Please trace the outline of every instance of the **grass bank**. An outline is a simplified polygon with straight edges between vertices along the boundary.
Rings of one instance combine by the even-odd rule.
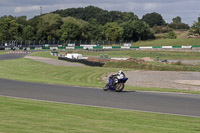
[[[158,57],[161,59],[178,59],[182,60],[187,59],[187,60],[196,59],[200,59],[200,52],[191,52],[175,51],[144,51],[128,50],[125,50],[121,51],[69,51],[72,52],[77,52],[83,54],[85,56],[95,56],[100,57],[101,54],[106,54],[110,57],[127,57],[138,58],[149,57],[153,58]]]
[[[166,64],[158,62],[154,62],[140,63],[132,61],[129,61],[125,62],[107,62],[104,66],[104,67],[117,68],[128,68],[138,70],[146,70],[163,71],[200,71],[200,65],[194,65],[196,66],[190,65],[186,65],[177,63],[171,64]]]
[[[116,109],[101,108],[95,107],[81,106],[66,104],[57,103],[45,102],[30,100],[16,99],[14,98],[0,97],[1,102],[0,103],[0,120],[0,132],[7,132],[24,133],[31,132],[29,133],[41,132],[45,133],[49,132],[54,133],[61,133],[65,132],[74,133],[81,133],[85,132],[98,133],[130,133],[134,132],[147,133],[176,133],[196,133],[200,131],[200,118],[196,118],[180,116],[167,115],[151,113],[147,113],[141,112]]]
[[[160,39],[149,41],[141,41],[134,43],[133,42],[133,46],[187,46],[196,45],[200,45],[200,39],[188,38],[184,39],[178,38],[176,39]]]
[[[6,60],[0,61],[0,78],[4,78],[16,80],[26,81],[43,83],[58,84],[68,85],[81,86],[102,87],[104,84],[101,79],[101,77],[104,73],[115,72],[119,70],[120,69],[93,67],[89,67],[85,66],[83,67],[75,67],[55,66],[35,61],[28,59],[17,59],[15,60]]]

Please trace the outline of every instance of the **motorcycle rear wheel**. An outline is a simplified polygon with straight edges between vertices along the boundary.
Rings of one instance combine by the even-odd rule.
[[[116,86],[116,90],[115,88],[116,92],[121,92],[124,88],[124,83],[118,83]]]

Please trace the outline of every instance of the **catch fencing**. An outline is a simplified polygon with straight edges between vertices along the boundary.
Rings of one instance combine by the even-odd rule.
[[[122,49],[120,50],[137,49],[181,49],[185,49],[200,48],[200,45],[180,46],[134,46],[134,42],[132,41],[110,41],[106,40],[96,41],[89,41],[85,40],[73,41],[68,40],[60,41],[53,41],[43,40],[35,41],[37,40],[31,41],[28,40],[24,41],[13,40],[11,41],[0,41],[0,50],[54,50],[65,49],[70,50],[68,49],[83,50],[115,50]]]

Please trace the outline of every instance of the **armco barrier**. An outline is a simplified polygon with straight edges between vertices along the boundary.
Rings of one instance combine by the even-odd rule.
[[[32,50],[45,50],[62,49],[69,49],[84,50],[88,50],[92,49],[97,50],[110,50],[114,49],[112,50],[123,49],[178,49],[176,48],[181,49],[187,49],[198,48],[199,50],[200,46],[200,45],[196,45],[180,46],[140,46],[142,47],[136,46],[127,47],[123,46],[93,46],[89,47],[87,44],[87,46],[83,47],[85,46],[68,47],[57,47],[55,46],[56,47],[41,46],[43,47],[39,46],[30,46],[31,51]],[[8,50],[13,48],[11,47],[0,47],[2,51],[3,49]],[[23,50],[24,48],[25,47],[21,47],[17,49]],[[28,51],[29,47],[28,47],[26,47]]]
[[[83,47],[79,46],[81,47],[75,47],[75,49],[83,49]]]
[[[118,46],[112,46],[112,49],[120,49],[122,47]]]
[[[139,49],[139,47],[132,47],[134,46],[130,47],[132,49]]]
[[[58,47],[58,49],[65,49],[67,47]]]
[[[152,46],[152,48],[162,48],[162,46]]]
[[[174,46],[171,48],[182,48],[182,46]]]
[[[191,47],[200,48],[200,45],[191,45],[193,46]]]
[[[96,66],[101,67],[106,63],[97,62],[89,61],[85,59],[72,59],[64,57],[58,57],[59,60],[63,60],[71,62],[76,62],[84,64],[90,66]]]
[[[103,47],[99,46],[96,46],[92,48],[96,49],[103,49]]]

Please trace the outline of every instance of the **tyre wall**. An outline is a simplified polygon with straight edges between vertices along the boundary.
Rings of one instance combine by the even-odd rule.
[[[90,66],[96,66],[94,67],[98,66],[96,67],[101,67],[106,63],[97,62],[89,61],[85,59],[72,59],[64,57],[58,57],[59,60],[63,60],[71,62],[76,62],[84,64]]]

